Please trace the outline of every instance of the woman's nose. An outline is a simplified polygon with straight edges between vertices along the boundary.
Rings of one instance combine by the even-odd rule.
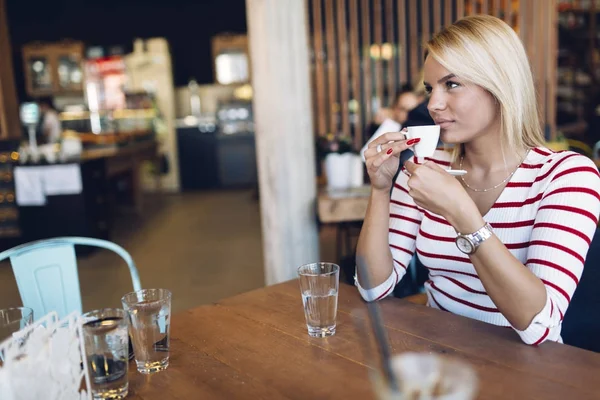
[[[430,112],[434,112],[442,110],[446,108],[446,93],[441,90],[433,90],[430,95],[428,103],[428,109]]]

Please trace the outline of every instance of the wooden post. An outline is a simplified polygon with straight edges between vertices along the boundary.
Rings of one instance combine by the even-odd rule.
[[[17,98],[14,79],[11,48],[8,27],[7,27],[6,4],[5,0],[0,0],[0,140],[14,139],[18,140],[21,136],[21,126],[19,118],[19,102]]]
[[[308,27],[304,2],[296,0],[246,0],[254,95],[253,106],[256,130],[256,140],[266,284],[273,284],[295,278],[297,267],[304,263],[319,261],[318,237],[316,222],[316,191],[314,137],[311,131],[312,123],[309,67]]]
[[[339,74],[336,53],[337,55],[337,44],[335,38],[335,20],[334,15],[335,11],[334,0],[325,0],[325,12],[326,24],[325,28],[326,34],[326,47],[327,61],[326,65],[327,69],[328,91],[329,129],[328,133],[337,134],[340,128],[339,119],[340,112],[339,108],[337,79]]]
[[[317,127],[317,135],[324,135],[327,131],[327,113],[322,112],[326,107],[325,76],[325,68],[324,64],[325,56],[325,52],[323,46],[322,9],[322,4],[321,0],[315,0],[313,4],[313,24],[314,28],[313,37],[313,46],[315,61],[315,75],[313,85],[316,92],[316,100],[315,109],[317,114],[316,116],[318,120]]]
[[[364,117],[364,112],[361,101],[363,98],[361,86],[361,79],[364,79],[361,70],[361,50],[359,42],[359,19],[358,15],[359,5],[358,0],[351,0],[349,9],[350,21],[350,27],[349,31],[350,39],[350,48],[352,87],[352,100],[358,104],[355,113],[354,148],[359,150],[363,145],[363,134],[367,122]]]

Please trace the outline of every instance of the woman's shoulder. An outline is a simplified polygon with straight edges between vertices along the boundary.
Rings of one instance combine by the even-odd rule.
[[[575,177],[584,174],[587,179],[595,177],[600,180],[600,175],[597,167],[593,160],[586,156],[576,152],[570,151],[562,151],[556,152],[544,147],[533,147],[530,151],[521,165],[522,168],[532,170],[532,172],[537,171],[535,180],[548,179],[552,181],[560,177],[570,175],[569,179],[571,180]]]
[[[588,157],[577,152],[565,150],[556,152],[545,147],[535,147],[530,149],[525,161],[531,164],[538,164],[547,167],[557,167],[566,163],[572,166],[574,165],[585,166],[595,166],[594,161]]]

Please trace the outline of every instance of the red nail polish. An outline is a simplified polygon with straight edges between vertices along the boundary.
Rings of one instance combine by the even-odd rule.
[[[393,153],[393,149],[391,148],[389,149],[388,149],[386,153],[389,155]]]
[[[408,140],[406,144],[409,146],[411,146],[411,145],[419,143],[421,139],[419,138],[416,138]]]

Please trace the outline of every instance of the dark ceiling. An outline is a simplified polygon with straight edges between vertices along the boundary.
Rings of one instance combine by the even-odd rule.
[[[213,79],[211,60],[210,38],[215,34],[225,32],[246,33],[245,0],[65,0],[28,1],[24,0],[6,0],[18,93],[20,99],[25,100],[21,53],[20,49],[22,45],[32,41],[57,41],[63,39],[81,40],[87,45],[113,46],[118,45],[130,49],[134,38],[165,37],[170,43],[173,61],[175,86],[185,85],[192,76],[202,83],[211,83]]]

